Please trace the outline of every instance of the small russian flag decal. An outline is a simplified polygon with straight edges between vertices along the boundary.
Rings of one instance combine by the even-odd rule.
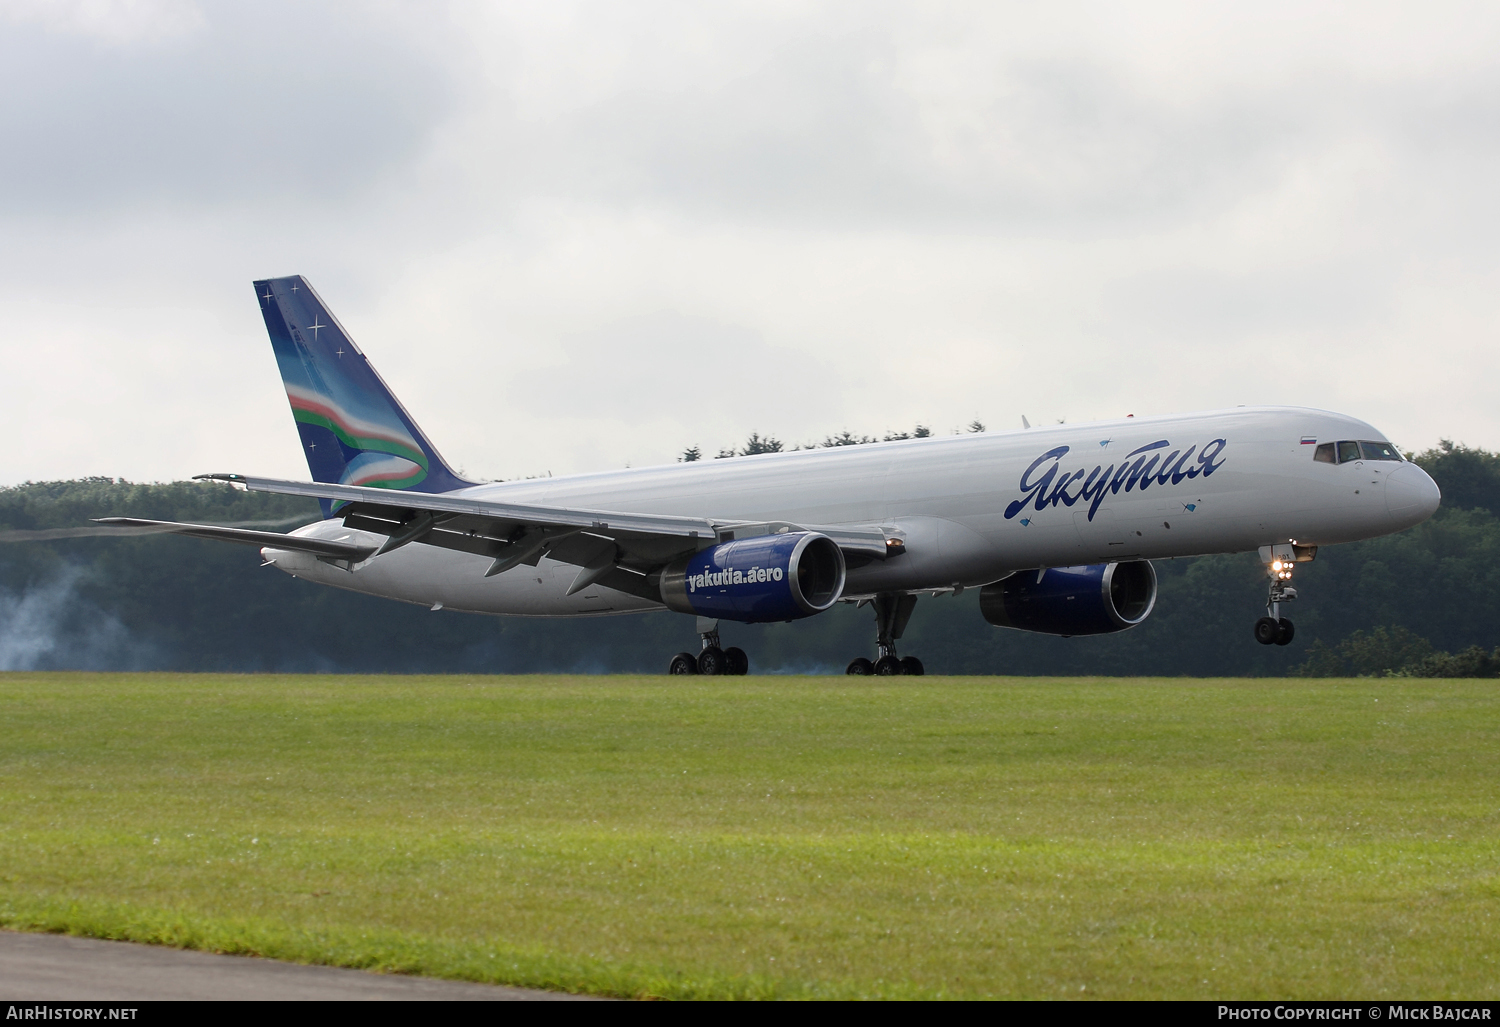
[[[1317,441],[1316,437],[1308,436],[1303,436],[1301,439],[1301,445],[1314,445]]]

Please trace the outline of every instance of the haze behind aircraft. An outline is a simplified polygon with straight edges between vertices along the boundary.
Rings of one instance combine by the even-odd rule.
[[[991,625],[1068,636],[1127,630],[1147,619],[1157,599],[1153,559],[1257,550],[1270,578],[1266,612],[1253,626],[1258,642],[1286,645],[1295,632],[1280,606],[1293,599],[1292,569],[1322,546],[1386,535],[1425,521],[1440,505],[1437,485],[1368,423],[1315,408],[1258,407],[829,448],[513,482],[471,483],[450,468],[304,278],[292,276],[253,283],[314,481],[302,483],[224,473],[199,475],[250,490],[318,498],[325,517],[287,534],[124,518],[102,520],[260,546],[265,561],[298,578],[432,607],[518,616],[588,616],[667,610],[696,617],[701,651],[671,657],[669,673],[747,673],[747,654],[720,645],[718,621],[785,622],[822,613],[840,601],[872,605],[876,622],[875,660],[860,655],[848,665],[849,674],[921,674],[922,663],[896,650],[918,598],[979,588],[981,612]]]

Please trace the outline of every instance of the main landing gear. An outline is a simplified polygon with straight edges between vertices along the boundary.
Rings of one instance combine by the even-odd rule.
[[[678,653],[670,662],[668,673],[672,675],[744,675],[748,673],[749,663],[747,654],[737,647],[722,648],[716,619],[699,617],[697,623],[697,628],[700,635],[701,649],[697,655],[687,652]]]
[[[1293,640],[1295,632],[1293,622],[1280,615],[1280,605],[1297,599],[1297,590],[1289,585],[1295,560],[1277,555],[1268,563],[1268,573],[1271,577],[1267,606],[1267,615],[1257,620],[1254,627],[1255,638],[1260,644],[1285,646]]]
[[[895,643],[902,635],[917,601],[917,595],[877,595],[872,601],[876,616],[878,657],[874,662],[861,656],[850,662],[846,669],[846,674],[867,676],[924,675],[924,668],[920,660],[910,656],[902,658],[897,655]]]

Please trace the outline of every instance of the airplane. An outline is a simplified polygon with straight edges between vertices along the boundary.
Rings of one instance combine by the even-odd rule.
[[[694,617],[701,648],[670,657],[669,674],[746,674],[748,654],[720,642],[719,622],[765,623],[814,617],[841,602],[873,607],[876,657],[856,656],[846,668],[853,675],[921,675],[923,663],[897,649],[918,598],[978,590],[982,617],[997,627],[1069,636],[1125,631],[1147,620],[1157,601],[1156,559],[1257,551],[1269,577],[1266,610],[1252,628],[1259,643],[1287,645],[1296,631],[1281,609],[1297,597],[1291,574],[1322,547],[1394,533],[1427,520],[1441,504],[1437,484],[1372,426],[1352,417],[1316,409],[1262,406],[815,449],[527,480],[479,483],[462,478],[443,459],[304,276],[256,280],[254,286],[309,466],[310,483],[217,472],[196,476],[252,491],[316,498],[323,519],[284,533],[118,517],[100,521],[258,546],[265,563],[307,581],[449,610],[516,616],[599,616],[664,610]]]

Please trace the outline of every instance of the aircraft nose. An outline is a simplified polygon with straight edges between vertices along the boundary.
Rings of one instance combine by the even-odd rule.
[[[1426,472],[1414,464],[1406,463],[1395,469],[1388,475],[1386,485],[1386,501],[1389,514],[1393,520],[1403,527],[1418,524],[1432,515],[1440,506],[1441,494],[1437,485]]]

